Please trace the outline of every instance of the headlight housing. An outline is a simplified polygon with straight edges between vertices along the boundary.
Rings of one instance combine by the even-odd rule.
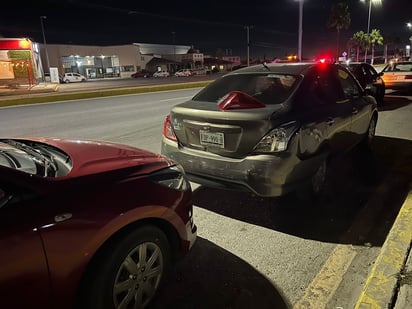
[[[273,153],[285,151],[287,149],[289,142],[291,138],[298,128],[298,124],[295,120],[282,125],[270,131],[266,134],[254,148],[254,152],[259,153]]]
[[[190,189],[190,184],[187,178],[183,169],[180,165],[174,165],[156,172],[149,175],[149,178],[153,181],[163,186],[173,189],[181,191],[186,191]]]

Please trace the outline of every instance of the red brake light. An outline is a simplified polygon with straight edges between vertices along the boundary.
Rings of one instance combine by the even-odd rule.
[[[177,141],[177,139],[173,129],[173,126],[170,119],[170,115],[168,115],[165,117],[163,129],[163,133],[164,137],[165,137],[171,140],[176,141]]]
[[[239,91],[232,91],[223,97],[218,104],[218,108],[221,110],[239,109],[262,108],[266,106],[266,105],[261,102],[253,97],[243,92]]]

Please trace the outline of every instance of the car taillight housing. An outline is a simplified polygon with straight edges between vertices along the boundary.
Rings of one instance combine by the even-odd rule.
[[[163,133],[164,137],[173,141],[177,141],[177,138],[174,132],[172,123],[170,119],[170,114],[169,114],[165,117],[163,129]]]
[[[254,150],[255,153],[272,153],[285,151],[287,149],[289,142],[291,138],[298,128],[298,124],[296,121],[292,121],[270,131],[264,136],[256,146]]]

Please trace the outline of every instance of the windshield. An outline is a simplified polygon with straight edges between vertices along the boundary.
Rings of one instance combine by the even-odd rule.
[[[45,144],[35,142],[7,139],[0,140],[0,166],[11,168],[27,173],[45,177],[55,177],[67,175],[67,174],[71,169],[72,165],[70,157],[67,154],[56,148]]]
[[[218,103],[222,97],[233,91],[241,91],[257,99],[261,102],[267,105],[279,104],[285,101],[292,93],[297,84],[298,77],[291,75],[267,73],[262,74],[235,74],[226,76],[216,81],[198,93],[192,100],[199,101],[213,102]]]

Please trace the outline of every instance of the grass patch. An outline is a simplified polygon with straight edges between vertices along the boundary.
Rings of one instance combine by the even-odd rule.
[[[34,96],[29,96],[33,93],[29,91],[18,95],[28,95],[24,97],[14,98],[0,99],[0,107],[32,104],[62,101],[75,100],[89,98],[93,98],[114,96],[123,95],[153,92],[181,89],[185,89],[201,87],[208,85],[211,81],[203,81],[201,82],[183,83],[159,85],[135,87],[128,88],[106,89],[68,93],[49,93],[42,95],[38,93]]]

